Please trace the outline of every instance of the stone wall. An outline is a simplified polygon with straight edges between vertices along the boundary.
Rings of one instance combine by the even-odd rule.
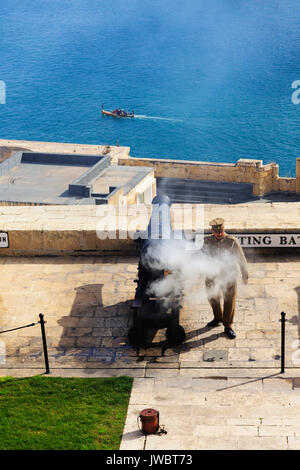
[[[128,155],[130,151],[129,147],[102,145],[77,144],[71,143],[49,142],[24,141],[18,140],[0,139],[0,162],[10,157],[14,152],[21,151],[28,151],[42,153],[55,153],[70,154],[74,153],[86,155],[109,155],[111,159],[112,164],[116,164],[119,157]]]
[[[297,159],[297,178],[285,178],[279,177],[279,168],[278,164],[274,163],[263,165],[262,160],[250,159],[240,159],[236,164],[226,163],[219,163],[162,159],[133,158],[128,155],[122,155],[117,162],[121,165],[138,166],[150,166],[154,168],[156,177],[180,178],[230,182],[249,183],[253,185],[253,195],[258,196],[262,196],[274,191],[295,192],[300,192],[300,159]]]
[[[136,243],[123,231],[116,230],[115,237],[102,239],[97,236],[97,230],[101,231],[102,210],[107,210],[110,206],[54,206],[0,206],[0,232],[8,232],[9,242],[9,248],[0,248],[0,256],[69,255],[97,255],[123,253],[137,253]],[[272,204],[241,204],[237,206],[227,205],[207,205],[203,206],[183,205],[172,205],[171,214],[174,229],[179,229],[182,219],[182,209],[203,209],[198,218],[190,217],[190,224],[183,225],[185,230],[199,230],[204,226],[205,231],[209,231],[209,221],[216,217],[224,217],[227,231],[234,233],[299,233],[300,208],[298,204],[292,203],[274,203]],[[151,206],[146,206],[149,211],[139,218],[140,230],[146,229],[151,212]],[[114,232],[113,220],[109,225],[108,230]],[[131,231],[133,219],[130,219]],[[124,229],[125,225],[118,228]]]

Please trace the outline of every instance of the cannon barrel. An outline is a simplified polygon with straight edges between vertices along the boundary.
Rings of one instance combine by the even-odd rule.
[[[152,202],[152,212],[146,233],[147,235],[146,239],[140,240],[140,258],[138,268],[138,275],[136,292],[132,307],[134,311],[133,327],[129,333],[129,341],[135,348],[145,347],[147,340],[147,328],[158,329],[163,328],[167,328],[166,336],[168,344],[173,346],[182,343],[185,339],[185,330],[179,325],[181,296],[176,292],[169,293],[168,298],[153,296],[150,290],[152,283],[162,281],[167,274],[166,267],[160,257],[165,245],[174,239],[174,233],[171,225],[170,210],[171,202],[168,196],[162,195],[154,198]]]
[[[139,299],[145,295],[148,288],[152,282],[161,278],[164,276],[164,269],[160,262],[159,255],[162,246],[166,241],[174,238],[173,230],[171,225],[170,210],[171,203],[170,198],[166,195],[158,195],[152,201],[152,212],[146,232],[146,238],[140,240],[140,258],[138,268],[138,275],[135,299]]]

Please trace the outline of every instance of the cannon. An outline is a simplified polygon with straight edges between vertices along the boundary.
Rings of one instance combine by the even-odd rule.
[[[159,295],[151,293],[151,286],[166,279],[167,276],[174,275],[166,270],[160,258],[160,254],[169,243],[176,243],[170,221],[170,199],[166,196],[157,196],[152,200],[153,210],[146,233],[147,235],[146,239],[139,238],[138,241],[140,248],[140,258],[138,268],[138,277],[135,281],[137,285],[134,299],[132,303],[133,317],[133,326],[129,332],[128,338],[129,342],[134,348],[139,349],[147,346],[147,339],[149,330],[166,329],[167,346],[175,346],[185,342],[185,330],[180,324],[180,311],[183,291],[180,285],[163,295]]]

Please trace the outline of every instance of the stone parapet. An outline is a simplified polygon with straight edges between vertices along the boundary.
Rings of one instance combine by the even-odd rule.
[[[279,167],[277,163],[272,163],[264,165],[262,160],[252,159],[239,159],[236,164],[230,163],[223,163],[183,160],[139,158],[133,158],[128,155],[122,155],[119,159],[119,165],[140,166],[152,166],[155,170],[155,177],[182,178],[200,180],[245,183],[249,183],[253,185],[253,196],[261,196],[276,191],[295,192],[296,188],[296,178],[283,178],[279,177]],[[300,181],[300,165],[298,171],[298,180]],[[300,192],[300,182],[298,182],[299,187],[298,192]]]
[[[41,142],[17,140],[0,139],[0,162],[10,157],[15,152],[20,151],[24,151],[53,153],[72,154],[72,153],[92,155],[110,155],[112,164],[115,164],[119,157],[129,155],[130,147],[125,147],[106,145],[95,145],[71,143],[49,142]]]
[[[125,225],[119,225],[115,231],[114,220],[109,225],[105,227],[114,238],[102,239],[96,235],[103,225],[103,213],[99,212],[103,210],[103,206],[67,206],[0,206],[0,232],[8,232],[9,248],[0,248],[0,256],[16,256],[53,255],[123,253],[137,253],[137,247],[135,243],[125,230]],[[209,230],[209,221],[216,217],[224,217],[227,231],[234,233],[299,233],[300,205],[296,203],[273,203],[271,204],[241,204],[237,206],[227,205],[215,205],[211,204],[203,206],[203,219],[199,220],[192,216],[190,224],[185,223],[184,230],[189,231],[201,229],[203,224],[205,232]],[[171,209],[171,218],[174,222],[172,227],[176,230],[180,228],[180,223],[183,206],[174,204]],[[147,205],[148,209],[144,216],[139,216],[139,229],[144,230],[148,224],[151,207]],[[185,209],[195,209],[201,207],[185,204]],[[129,219],[131,231],[133,219]]]

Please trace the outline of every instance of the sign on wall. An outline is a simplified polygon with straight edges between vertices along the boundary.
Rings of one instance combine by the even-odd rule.
[[[0,232],[0,248],[8,248],[9,246],[8,233],[6,232]]]
[[[239,241],[242,247],[246,248],[249,247],[279,247],[281,248],[300,247],[300,234],[279,234],[261,233],[257,234],[233,234]]]

